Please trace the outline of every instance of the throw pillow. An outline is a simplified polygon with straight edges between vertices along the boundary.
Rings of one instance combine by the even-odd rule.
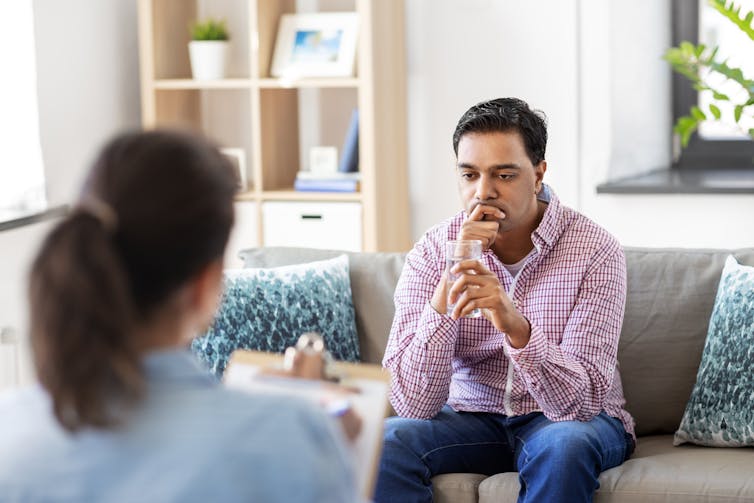
[[[674,439],[675,446],[685,442],[711,446],[754,446],[754,374],[751,370],[751,364],[754,360],[754,267],[739,265],[733,257],[729,255],[722,272],[696,382],[686,407],[682,421]]]
[[[333,259],[268,269],[256,268],[226,270],[224,274],[224,293],[218,313],[210,329],[192,342],[192,349],[218,377],[222,376],[231,353],[236,349],[247,349],[282,353],[286,348],[295,344],[301,334],[311,331],[321,333],[327,348],[336,360],[359,361],[359,349],[349,275],[349,263],[346,254]]]

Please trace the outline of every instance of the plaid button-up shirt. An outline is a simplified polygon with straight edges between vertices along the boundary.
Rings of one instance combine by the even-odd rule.
[[[552,421],[589,420],[604,410],[608,415],[620,419],[628,433],[634,434],[634,420],[624,408],[625,402],[616,360],[626,296],[626,269],[623,251],[616,239],[588,218],[561,204],[551,189],[546,186],[544,198],[550,200],[541,222],[532,235],[535,251],[527,260],[517,277],[513,278],[495,254],[488,249],[481,258],[485,266],[496,275],[521,313],[531,322],[531,338],[524,348],[516,349],[509,345],[506,336],[484,318],[463,318],[456,321],[435,311],[429,302],[445,268],[444,243],[457,237],[465,217],[464,211],[429,230],[408,255],[395,294],[396,311],[383,363],[392,373],[391,402],[400,416],[430,419],[447,403],[456,410],[497,413],[511,416],[540,411]]]

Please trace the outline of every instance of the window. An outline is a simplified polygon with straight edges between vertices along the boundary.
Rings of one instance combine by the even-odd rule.
[[[615,88],[622,92],[614,94],[621,107],[612,106],[611,124],[618,133],[612,140],[610,163],[619,163],[621,154],[629,159],[621,171],[615,170],[612,178],[595,186],[598,194],[754,194],[754,141],[740,132],[723,128],[716,124],[707,124],[692,135],[686,148],[681,149],[680,142],[669,129],[679,117],[688,115],[692,106],[699,104],[701,109],[711,98],[695,90],[688,79],[672,71],[671,66],[659,58],[671,45],[678,46],[682,40],[696,43],[700,40],[709,45],[721,45],[719,53],[728,51],[727,55],[738,60],[749,79],[754,78],[753,57],[739,50],[753,45],[747,37],[744,45],[733,36],[738,30],[720,15],[706,0],[670,0],[666,2],[610,2],[611,8],[629,12],[636,3],[644,22],[643,27],[655,30],[635,41],[636,30],[626,33],[625,24],[615,30],[621,38],[616,38],[616,46],[622,49],[610,54],[620,58],[612,76],[620,84],[625,75],[645,75],[645,80],[634,79],[627,85]],[[636,90],[636,95],[628,99],[646,100],[641,104],[651,103],[651,108],[627,107],[625,94]],[[624,135],[636,130],[636,124],[646,122],[646,135],[634,138]],[[754,0],[727,0],[741,6],[742,11],[754,10]],[[650,161],[657,161],[654,165],[642,161],[643,154]],[[622,17],[614,17],[613,23],[623,23]],[[671,77],[669,87],[664,78]],[[632,161],[632,154],[639,162]]]
[[[683,40],[721,46],[718,55],[729,58],[730,64],[740,66],[749,79],[754,75],[754,43],[704,1],[673,0],[672,6],[673,34],[673,45],[677,46]],[[680,151],[680,144],[674,145],[674,167],[679,169],[710,170],[754,170],[754,142],[745,132],[725,126],[719,123],[705,122],[692,136],[687,147]],[[672,78],[673,108],[673,120],[688,113],[691,106],[698,105],[705,110],[711,99],[709,91],[697,92],[685,77],[674,73]],[[735,0],[736,5],[740,6],[743,12],[754,11],[754,0]],[[738,92],[737,84],[730,83],[730,93]],[[732,115],[732,111],[721,106],[721,113]],[[748,127],[754,127],[754,122]]]
[[[44,208],[46,203],[44,175],[39,134],[34,35],[32,0],[15,0],[3,3],[3,18],[13,22],[6,22],[0,32],[0,60],[3,66],[3,76],[0,80],[0,174],[0,221],[24,212],[31,212]]]

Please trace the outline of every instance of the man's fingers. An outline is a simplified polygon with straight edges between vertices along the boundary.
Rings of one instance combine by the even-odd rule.
[[[469,215],[469,220],[476,221],[497,221],[505,218],[505,213],[497,207],[483,204],[477,204]]]
[[[493,243],[499,227],[498,222],[475,221],[467,220],[463,225],[459,234],[458,239],[466,239],[464,240],[477,239],[482,241],[483,249],[488,249]]]
[[[492,274],[484,265],[480,260],[472,259],[468,260],[464,260],[453,265],[453,267],[449,270],[453,274],[473,273],[476,275]]]

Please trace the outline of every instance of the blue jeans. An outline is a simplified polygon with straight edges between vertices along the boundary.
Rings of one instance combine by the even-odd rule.
[[[602,413],[588,422],[570,421],[552,422],[539,412],[513,417],[487,413],[457,412],[446,405],[434,418],[427,420],[392,417],[385,422],[385,438],[375,497],[376,503],[433,502],[431,477],[446,473],[475,473],[489,475],[518,470],[520,485],[519,502],[590,502],[599,486],[598,476],[603,471],[621,464],[633,451],[634,443],[619,420]]]

